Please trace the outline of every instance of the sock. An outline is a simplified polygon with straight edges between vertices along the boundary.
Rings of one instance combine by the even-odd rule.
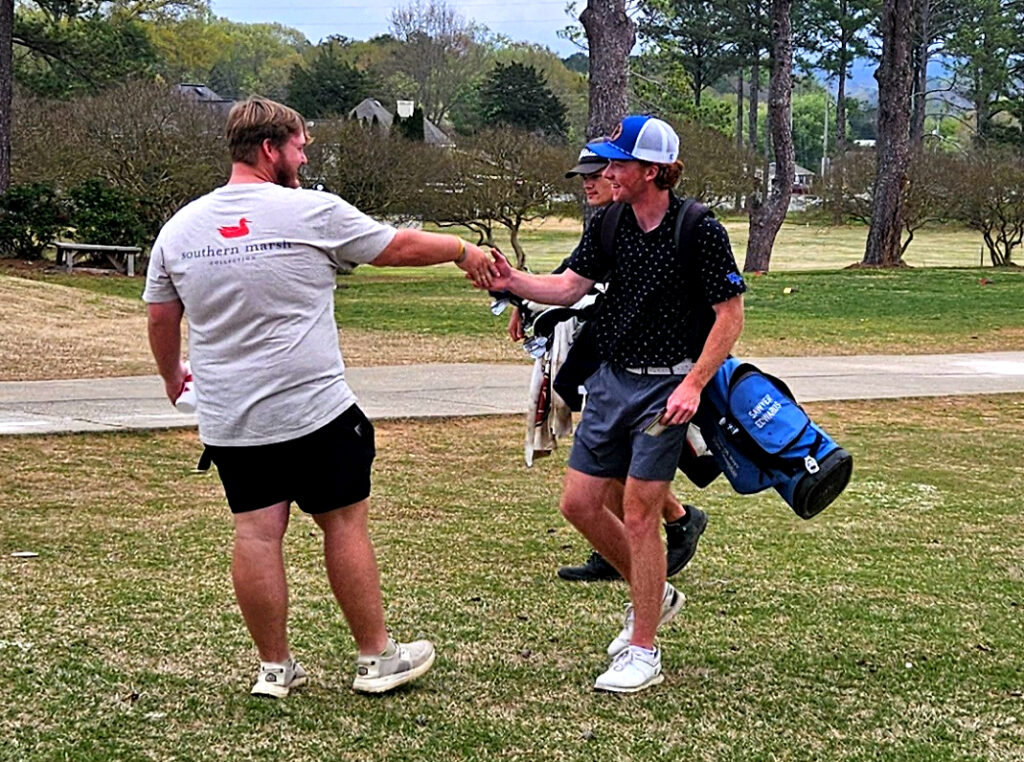
[[[690,521],[691,515],[690,510],[686,510],[686,512],[679,518],[669,522],[665,522],[665,527],[671,526],[675,526],[679,527],[684,526]]]

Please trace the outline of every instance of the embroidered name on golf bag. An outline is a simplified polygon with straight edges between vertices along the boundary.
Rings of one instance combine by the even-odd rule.
[[[748,495],[773,487],[800,518],[808,519],[820,513],[842,493],[852,476],[853,457],[810,419],[783,382],[736,358],[728,358],[705,389],[701,406],[694,420],[718,466],[736,491]]]

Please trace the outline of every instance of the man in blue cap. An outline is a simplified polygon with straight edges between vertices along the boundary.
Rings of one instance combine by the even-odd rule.
[[[662,682],[661,652],[654,642],[658,626],[671,620],[682,606],[684,596],[668,583],[658,524],[685,441],[686,425],[699,406],[701,391],[730,352],[742,329],[744,281],[738,272],[725,228],[712,217],[705,217],[694,230],[687,250],[679,254],[673,228],[684,202],[672,192],[682,172],[677,134],[666,122],[646,115],[627,116],[607,139],[589,144],[587,148],[610,162],[604,173],[611,183],[613,200],[625,204],[610,251],[603,250],[600,233],[605,209],[597,212],[563,273],[537,276],[512,269],[502,257],[495,256],[500,275],[491,286],[548,304],[572,304],[610,272],[603,306],[594,318],[596,343],[602,365],[587,381],[588,400],[575,435],[561,500],[560,511],[629,582],[631,599],[622,629],[608,647],[612,665],[596,679],[595,690],[632,693]],[[618,479],[625,479],[624,515],[621,519],[605,507],[607,494]]]

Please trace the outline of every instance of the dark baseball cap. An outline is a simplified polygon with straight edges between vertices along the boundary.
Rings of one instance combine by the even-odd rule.
[[[565,174],[566,179],[579,175],[588,175],[603,170],[608,164],[608,159],[599,156],[588,148],[584,147],[580,152],[575,166]]]

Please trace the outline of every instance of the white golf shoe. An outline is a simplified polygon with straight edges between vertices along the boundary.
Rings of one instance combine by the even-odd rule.
[[[621,693],[633,693],[663,682],[664,678],[661,669],[661,649],[655,648],[653,652],[637,646],[626,646],[613,660],[609,669],[598,677],[594,686],[594,690]]]

